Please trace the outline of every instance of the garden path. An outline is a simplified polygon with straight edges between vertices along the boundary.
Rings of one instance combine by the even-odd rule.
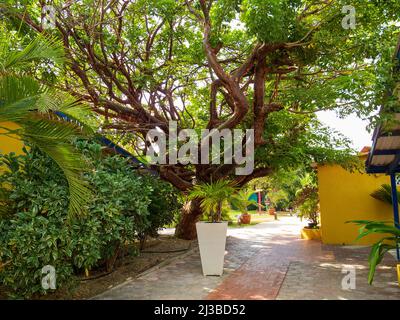
[[[308,241],[300,239],[299,234],[302,225],[296,217],[281,216],[278,221],[271,221],[248,227],[228,229],[224,274],[220,277],[202,275],[199,253],[196,249],[164,266],[153,270],[135,279],[126,282],[93,298],[96,299],[131,299],[138,300],[145,299],[170,300],[191,299],[195,300],[210,299],[373,299],[400,299],[400,289],[397,284],[395,261],[391,256],[386,257],[383,264],[379,269],[373,286],[367,284],[368,267],[367,263],[368,249],[364,247],[323,246],[319,241]],[[343,278],[355,269],[355,289],[351,290],[352,282],[347,282],[351,287],[344,291],[342,287]]]

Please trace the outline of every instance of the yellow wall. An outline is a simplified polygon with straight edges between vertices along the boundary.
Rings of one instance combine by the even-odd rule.
[[[4,154],[10,153],[11,152],[15,152],[16,154],[20,154],[22,153],[23,143],[17,136],[12,137],[6,136],[2,133],[5,133],[6,131],[3,127],[13,130],[18,128],[18,127],[15,123],[9,122],[0,122],[0,152]]]
[[[358,226],[351,224],[345,224],[346,221],[353,220],[393,220],[392,206],[377,200],[371,197],[370,193],[378,188],[383,184],[390,184],[390,177],[383,174],[381,175],[371,175],[356,172],[351,173],[338,166],[325,166],[318,166],[319,193],[321,220],[322,241],[326,244],[370,244],[380,238],[378,235],[371,235],[357,242],[354,241],[358,235]]]

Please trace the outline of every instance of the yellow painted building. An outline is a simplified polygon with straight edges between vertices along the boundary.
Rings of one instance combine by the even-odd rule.
[[[0,122],[0,153],[6,154],[11,152],[15,152],[16,154],[20,154],[22,153],[22,149],[24,145],[22,141],[20,140],[18,136],[15,135],[9,136],[3,134],[7,131],[3,128],[7,128],[11,130],[14,130],[20,128],[15,123],[9,122]]]
[[[321,224],[322,242],[326,244],[362,245],[371,244],[382,237],[379,235],[370,235],[356,242],[359,227],[353,224],[346,224],[346,221],[353,220],[393,220],[393,215],[392,206],[371,197],[370,194],[377,189],[383,184],[390,184],[390,177],[382,174],[378,175],[374,175],[357,172],[350,172],[337,165],[318,165],[318,174]],[[367,155],[363,153],[360,157],[362,161],[365,161]]]

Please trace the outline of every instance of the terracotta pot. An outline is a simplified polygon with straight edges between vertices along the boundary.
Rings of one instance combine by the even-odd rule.
[[[270,208],[269,207],[268,212],[270,215],[274,215],[276,211],[275,208]]]
[[[248,214],[242,214],[240,218],[241,225],[242,224],[250,224],[251,220],[251,215],[247,213]]]

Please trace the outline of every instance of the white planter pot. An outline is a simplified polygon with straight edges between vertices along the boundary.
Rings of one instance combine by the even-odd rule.
[[[224,221],[219,223],[199,222],[196,223],[196,227],[201,258],[202,268],[204,276],[211,275],[216,275],[221,276],[223,272],[226,238],[228,222]]]

